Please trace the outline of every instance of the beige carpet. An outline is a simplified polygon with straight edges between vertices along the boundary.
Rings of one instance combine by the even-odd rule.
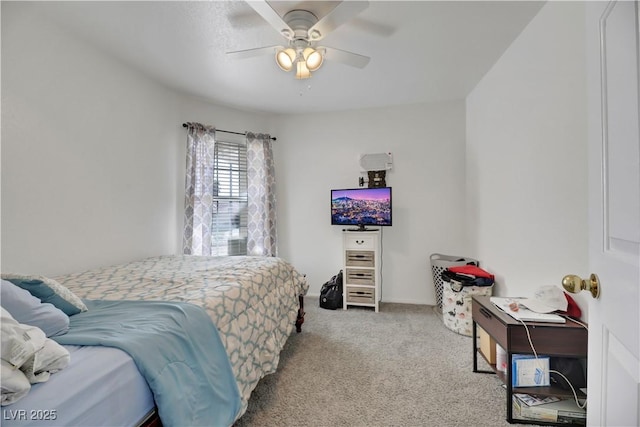
[[[329,311],[318,307],[317,298],[307,297],[307,314],[302,333],[291,336],[281,356],[278,372],[264,378],[253,392],[247,411],[237,423],[237,427],[256,426],[506,426],[505,390],[494,374],[472,373],[472,338],[459,335],[445,327],[432,306],[382,304],[378,314],[369,309],[352,307],[347,310]],[[479,368],[488,369],[483,360]]]

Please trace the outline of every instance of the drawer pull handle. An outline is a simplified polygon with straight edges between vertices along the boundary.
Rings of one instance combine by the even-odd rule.
[[[360,245],[364,243],[364,240],[356,240],[355,242]]]
[[[486,318],[491,319],[492,317],[492,316],[491,312],[484,308],[485,307],[480,307],[479,309],[480,313],[484,315]]]

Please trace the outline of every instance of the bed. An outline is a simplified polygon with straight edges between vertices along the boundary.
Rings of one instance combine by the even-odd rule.
[[[298,333],[304,320],[303,297],[309,289],[305,277],[283,259],[275,257],[227,257],[161,256],[94,270],[51,278],[84,302],[88,310],[69,316],[69,331],[51,338],[70,350],[70,365],[52,375],[49,381],[34,385],[27,396],[14,404],[3,407],[3,425],[48,425],[42,420],[34,420],[30,411],[56,409],[56,419],[49,425],[63,425],[152,425],[157,422],[157,414],[164,426],[185,424],[174,417],[177,396],[170,390],[193,390],[191,382],[216,375],[217,395],[206,399],[193,398],[194,404],[205,399],[208,403],[220,398],[220,407],[229,413],[227,420],[209,424],[230,425],[244,413],[251,393],[261,378],[277,369],[281,350],[295,327]],[[216,371],[209,374],[210,360],[196,360],[203,371],[185,385],[177,382],[164,385],[166,391],[158,391],[155,379],[149,380],[148,371],[162,372],[165,378],[168,367],[175,370],[176,363],[148,368],[140,363],[156,363],[148,352],[155,353],[171,348],[194,346],[187,356],[199,358],[215,356],[214,351],[197,351],[204,345],[212,349],[217,343],[200,342],[203,335],[217,335],[224,356],[215,361]],[[181,339],[188,335],[193,342],[188,344],[144,344],[136,355],[135,343],[158,330],[166,342],[166,331],[173,326],[160,326],[153,316],[169,318],[170,325],[192,323],[203,313],[217,333],[206,333],[199,329],[204,321],[199,321],[195,331],[177,331],[171,334]],[[72,376],[92,360],[115,360],[115,366],[100,368],[102,379],[92,386],[87,378],[82,381],[85,391],[80,394],[51,391],[67,381],[79,381]],[[70,409],[78,404],[78,396],[92,395],[104,385],[104,377],[110,380],[109,391],[92,403],[82,399],[90,408]],[[122,335],[149,327],[129,344],[112,343],[114,330],[123,330]],[[129,411],[125,419],[109,420],[109,408],[124,408]],[[134,390],[132,398],[116,387],[126,383],[115,379],[127,369],[129,381],[124,389]],[[184,374],[179,370],[171,376],[171,381],[180,381]],[[145,310],[154,321],[138,320]],[[110,356],[88,354],[104,350],[112,352]],[[227,377],[225,369],[229,371],[232,381],[220,389]],[[170,355],[180,360],[186,355]],[[63,401],[69,395],[68,406]],[[104,375],[109,368],[113,373]],[[184,316],[185,310],[193,310]]]

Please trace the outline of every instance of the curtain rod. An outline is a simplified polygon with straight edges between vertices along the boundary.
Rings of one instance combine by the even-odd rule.
[[[233,134],[246,136],[246,132],[242,132],[228,131],[220,129],[216,129],[216,132],[220,132]],[[271,137],[270,139],[274,141],[278,140],[277,139],[276,137]],[[181,125],[185,128],[189,126],[185,123],[184,123]]]

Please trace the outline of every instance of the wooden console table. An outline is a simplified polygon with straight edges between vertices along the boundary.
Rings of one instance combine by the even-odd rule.
[[[490,296],[473,296],[472,302],[473,332],[473,372],[496,373],[506,385],[506,405],[507,419],[509,423],[517,422],[531,424],[550,424],[530,420],[518,419],[513,419],[512,400],[512,393],[519,393],[557,396],[563,398],[573,397],[571,391],[552,386],[548,387],[512,387],[512,371],[511,362],[513,354],[533,354],[528,340],[525,328],[522,323],[505,313],[490,302]],[[588,332],[584,327],[574,322],[568,321],[564,324],[531,322],[526,322],[533,343],[538,355],[557,357],[586,358],[587,354]],[[492,337],[507,353],[507,367],[506,374],[500,371],[488,361],[492,368],[491,372],[478,370],[477,326],[478,325]],[[578,397],[587,398],[584,394],[578,391]]]

